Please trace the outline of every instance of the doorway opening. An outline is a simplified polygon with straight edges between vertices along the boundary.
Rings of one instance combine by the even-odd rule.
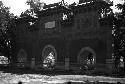
[[[88,47],[84,47],[86,48],[82,48],[79,53],[78,56],[78,62],[80,66],[80,69],[84,69],[87,70],[85,69],[89,70],[94,69],[96,62],[96,54],[93,49],[92,49]]]
[[[46,45],[43,50],[42,53],[42,58],[43,62],[42,60],[43,64],[44,65],[42,65],[44,69],[53,70],[55,67],[57,56],[57,52],[54,46],[50,45]]]

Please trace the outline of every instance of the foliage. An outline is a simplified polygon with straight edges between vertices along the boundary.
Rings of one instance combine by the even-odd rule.
[[[118,48],[116,48],[120,50],[120,48],[122,48],[124,48],[125,46],[122,45],[125,45],[124,43],[125,39],[124,38],[125,30],[120,28],[125,27],[125,2],[122,4],[120,4],[116,5],[118,9],[122,10],[122,12],[120,13],[118,13],[117,17],[117,21],[114,34],[115,34],[115,37],[117,40],[116,39],[117,43],[116,45],[120,46],[119,47],[119,48]],[[121,50],[119,53],[122,52]],[[123,50],[124,50],[125,49],[123,49]]]
[[[10,19],[13,18],[13,14],[12,13],[11,14],[9,10],[10,8],[9,7],[5,7],[1,1],[0,4],[1,2],[0,9],[0,26],[4,28],[4,31],[7,27],[7,25]]]
[[[34,11],[35,12],[42,9],[44,5],[43,1],[41,4],[40,0],[27,0],[26,4],[27,2],[27,5],[30,5],[30,9]]]
[[[33,16],[33,15],[37,16],[38,12],[38,11],[42,10],[44,5],[46,4],[42,2],[39,1],[41,0],[27,0],[26,4],[27,2],[27,5],[30,5],[30,9],[25,11],[25,13],[30,15]]]
[[[9,58],[9,59],[12,58],[13,44],[14,46],[13,41],[14,43],[13,39],[14,41],[13,37],[14,38],[11,27],[9,26],[13,23],[12,19],[13,21],[14,15],[12,13],[11,14],[9,10],[10,8],[3,6],[5,5],[1,2],[3,1],[0,1],[0,53],[2,53],[2,55],[3,55]]]
[[[118,70],[119,67],[118,66],[120,62],[120,58],[123,57],[124,59],[124,63],[125,61],[125,52],[124,54],[125,50],[125,29],[124,31],[125,23],[125,2],[122,4],[117,4],[116,7],[123,12],[115,13],[115,22],[113,26],[112,34],[113,38],[113,53],[115,60],[115,65]]]
[[[36,26],[38,22],[38,13],[41,9],[42,10],[44,3],[41,3],[40,0],[27,0],[26,4],[27,2],[27,5],[30,5],[30,9],[25,10],[27,11],[22,12],[19,18],[17,19],[20,20],[21,23],[22,21],[26,23],[28,23],[28,27],[29,31],[32,31],[37,30]]]

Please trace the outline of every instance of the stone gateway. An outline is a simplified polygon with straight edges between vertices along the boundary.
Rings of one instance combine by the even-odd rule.
[[[100,13],[101,7],[105,7],[105,5],[111,5],[101,0],[89,0],[85,3],[80,1],[79,4],[72,4],[67,7],[67,6],[56,3],[48,5],[43,6],[43,10],[39,11],[38,20],[34,27],[33,25],[34,31],[29,31],[27,25],[30,23],[26,22],[25,22],[20,19],[18,19],[19,23],[17,23],[16,28],[17,28],[16,33],[17,39],[16,37],[17,59],[19,56],[19,52],[17,52],[21,49],[25,49],[26,53],[23,52],[23,57],[25,57],[28,59],[26,61],[30,68],[30,66],[32,62],[32,58],[34,58],[35,69],[42,68],[50,70],[66,70],[79,71],[87,69],[88,70],[95,70],[108,71],[112,71],[112,68],[108,68],[113,66],[112,65],[112,64],[106,61],[107,60],[112,59],[112,28],[108,24],[102,25],[99,21],[99,17],[101,17]],[[21,50],[20,53],[21,55]]]

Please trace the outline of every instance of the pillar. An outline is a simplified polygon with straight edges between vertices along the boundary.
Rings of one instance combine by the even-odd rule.
[[[111,31],[108,31],[106,42],[107,46],[107,51],[106,64],[107,67],[111,72],[113,68],[113,64],[112,51],[112,35]]]
[[[69,64],[71,64],[69,62],[70,60],[69,56],[70,58],[69,53],[69,49],[70,45],[69,47],[70,43],[70,40],[68,39],[66,43],[66,50],[65,63],[65,70],[69,70],[69,66],[70,68]]]

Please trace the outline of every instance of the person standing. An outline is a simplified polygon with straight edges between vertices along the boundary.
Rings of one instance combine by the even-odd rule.
[[[121,55],[120,60],[119,66],[120,70],[119,74],[122,76],[124,75],[124,57],[122,56]]]

